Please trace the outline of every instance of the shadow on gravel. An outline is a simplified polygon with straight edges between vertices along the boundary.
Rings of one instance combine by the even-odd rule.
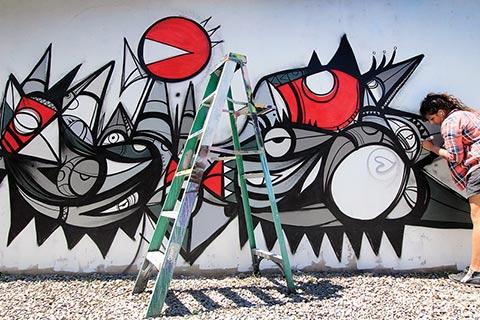
[[[213,288],[209,287],[195,289],[177,290],[170,290],[165,300],[166,308],[163,313],[164,316],[184,316],[203,313],[222,308],[245,308],[278,305],[283,305],[287,303],[299,303],[340,297],[341,296],[337,293],[345,288],[342,286],[336,285],[327,279],[324,279],[312,276],[302,281],[294,280],[296,292],[290,294],[284,284],[284,279],[280,276],[277,278],[272,276],[265,278],[271,282],[271,285],[252,286],[254,285],[242,286]],[[198,302],[199,307],[190,311],[182,301],[186,301],[189,296]]]
[[[40,274],[36,275],[20,274],[4,274],[0,273],[0,283],[6,283],[19,281],[32,282],[55,281],[61,282],[80,281],[85,282],[104,281],[129,280],[135,281],[136,277],[137,276],[125,274],[102,274],[98,273],[86,274]]]

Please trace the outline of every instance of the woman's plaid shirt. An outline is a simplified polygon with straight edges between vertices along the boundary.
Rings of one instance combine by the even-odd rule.
[[[462,190],[466,187],[466,178],[469,173],[480,166],[480,114],[473,112],[455,109],[450,113],[442,123],[441,127],[441,131],[444,142],[444,147],[448,154],[447,159],[450,169],[452,177],[456,185]]]

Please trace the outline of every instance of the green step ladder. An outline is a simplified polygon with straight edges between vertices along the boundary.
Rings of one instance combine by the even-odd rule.
[[[133,293],[144,292],[151,271],[154,267],[158,272],[146,317],[160,316],[162,309],[196,200],[204,170],[208,165],[208,160],[215,158],[210,156],[210,152],[225,154],[236,159],[247,231],[252,258],[254,272],[259,272],[259,264],[265,258],[278,265],[286,280],[289,293],[295,291],[292,274],[275,198],[258,120],[258,115],[273,109],[268,106],[255,105],[246,67],[246,56],[229,52],[211,74],[204,95],[183,150],[181,157],[161,212],[146,255],[136,280]],[[263,171],[261,175],[265,180],[275,228],[281,255],[258,249],[256,244],[246,181],[249,174],[244,171],[243,155],[259,155]],[[241,150],[236,121],[239,115],[248,115],[254,128],[257,150]],[[226,110],[229,114],[234,150],[217,148],[212,146],[221,115]],[[233,100],[231,86],[234,75],[239,70],[241,71],[247,102],[240,102]],[[161,246],[168,239],[166,247]],[[224,110],[225,103],[229,108]],[[239,103],[241,107],[235,108]]]

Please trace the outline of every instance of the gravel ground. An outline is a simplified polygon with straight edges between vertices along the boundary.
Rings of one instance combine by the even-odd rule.
[[[263,274],[259,276],[240,274],[219,277],[175,276],[170,285],[170,290],[166,299],[163,316],[155,319],[235,319],[242,320],[265,319],[461,319],[480,319],[480,288],[453,283],[445,273],[408,273],[380,274],[360,272],[327,273],[323,272],[294,273],[296,293],[287,294],[284,278],[279,274]],[[149,281],[146,292],[139,294],[131,295],[136,275],[36,275],[32,276],[0,274],[0,319],[144,319],[154,281]]]

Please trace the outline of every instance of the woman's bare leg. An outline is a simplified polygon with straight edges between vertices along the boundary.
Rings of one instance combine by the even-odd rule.
[[[480,194],[476,194],[478,195],[470,196],[469,200],[471,211],[471,219],[473,224],[472,237],[472,249],[471,258],[470,269],[476,271],[480,271]]]

